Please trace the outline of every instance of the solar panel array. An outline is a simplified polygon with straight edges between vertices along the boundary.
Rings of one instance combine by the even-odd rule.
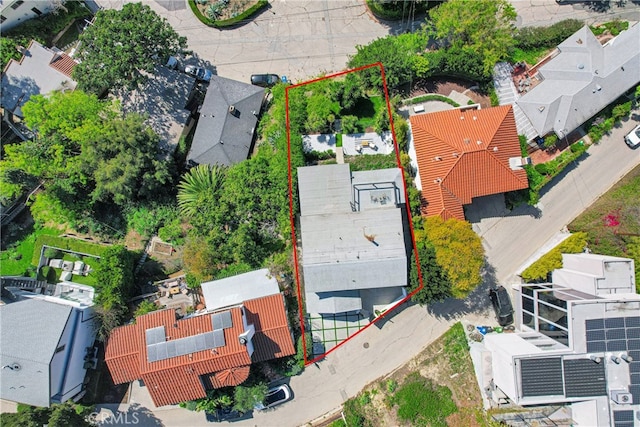
[[[593,353],[608,352],[615,352],[626,353],[634,360],[629,364],[630,378],[629,392],[633,395],[633,404],[640,404],[640,316],[630,316],[628,317],[623,317],[592,319],[585,321],[587,352]]]
[[[566,397],[578,397],[605,396],[607,392],[605,372],[605,364],[601,363],[596,363],[590,359],[563,359],[564,371],[565,393]]]
[[[522,393],[523,397],[528,397],[557,395],[562,396],[564,392],[562,370],[562,359],[559,357],[543,358],[521,359],[521,372]]]
[[[164,326],[147,329],[145,332],[148,362],[155,362],[200,351],[218,348],[225,346],[224,329],[232,327],[231,312],[227,311],[222,313],[218,313],[211,315],[211,319],[213,331],[167,341]]]
[[[614,427],[634,427],[634,410],[620,410],[613,412],[614,418]]]

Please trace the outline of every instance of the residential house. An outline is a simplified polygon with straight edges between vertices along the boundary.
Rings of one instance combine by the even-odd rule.
[[[588,26],[583,27],[559,45],[557,55],[540,67],[537,73],[534,77],[542,81],[517,101],[518,104],[540,136],[544,136],[552,132],[562,139],[626,92],[640,83],[640,23],[632,26],[604,44],[600,43]]]
[[[36,1],[30,0],[4,0],[0,2],[0,25],[2,25],[2,30],[6,31],[26,21],[46,14],[60,7],[63,2],[59,0],[40,0]]]
[[[291,355],[295,352],[282,295],[278,294],[249,300],[224,310],[212,312],[178,320],[174,310],[160,310],[138,317],[135,324],[123,326],[113,330],[106,345],[105,361],[115,383],[119,384],[139,380],[143,381],[155,405],[162,406],[205,397],[207,390],[241,384],[248,378],[251,364]]]
[[[160,148],[167,155],[173,154],[181,138],[187,134],[192,125],[190,106],[194,98],[196,83],[196,78],[179,71],[163,66],[156,66],[153,74],[148,75],[148,79],[143,86],[132,91],[124,89],[116,90],[113,94],[114,98],[119,99],[122,104],[122,108],[125,113],[135,112],[147,116],[147,124],[160,136]]]
[[[204,164],[213,165],[217,164],[226,166],[241,162],[249,157],[253,142],[254,135],[265,94],[264,88],[213,75],[210,81],[203,104],[200,109],[200,114],[187,161],[189,165]]]
[[[91,287],[66,282],[62,284],[63,288],[56,290],[55,296],[47,296],[21,290],[15,287],[3,287],[3,295],[5,304],[0,306],[0,398],[24,404],[45,407],[71,399],[77,401],[85,394],[85,376],[88,368],[95,368],[96,362],[94,344],[96,332]],[[10,284],[12,280],[2,281]]]
[[[230,277],[213,281],[202,283],[200,287],[203,296],[207,311],[212,311],[240,304],[245,301],[258,298],[274,295],[280,292],[277,280],[270,273],[268,269],[261,269],[241,274],[235,275]]]
[[[474,198],[528,188],[527,174],[522,166],[528,159],[522,158],[512,106],[508,105],[483,109],[457,109],[411,116],[410,121],[417,160],[418,174],[417,181],[422,192],[423,204],[422,213],[427,216],[439,215],[445,220],[450,218],[465,219],[463,206],[471,204]]]
[[[407,251],[411,246],[407,231],[404,191],[401,169],[397,168],[355,172],[351,172],[348,164],[298,167],[298,180],[301,212],[300,221],[302,248],[302,265],[307,313],[319,314],[350,313],[358,312],[366,316],[406,297],[407,273]]]
[[[491,399],[494,403],[541,407],[541,405],[566,406],[575,426],[633,426],[640,409],[640,297],[635,290],[634,262],[630,259],[584,253],[580,254],[563,254],[563,268],[552,272],[552,282],[543,284],[521,284],[513,286],[516,329],[515,333],[487,334],[483,339],[481,387],[487,387]]]
[[[23,57],[18,61],[11,59],[3,71],[1,83],[2,93],[0,100],[0,106],[9,114],[21,119],[23,118],[21,107],[29,100],[31,96],[39,94],[46,95],[54,91],[73,91],[78,84],[72,78],[72,72],[77,63],[69,56],[55,48],[47,48],[33,39],[27,48],[22,51]]]

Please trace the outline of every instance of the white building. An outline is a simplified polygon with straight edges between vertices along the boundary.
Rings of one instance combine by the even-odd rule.
[[[84,395],[84,381],[87,369],[96,367],[94,344],[96,332],[92,299],[93,289],[87,286],[64,282],[55,297],[12,289],[4,289],[12,293],[16,301],[0,306],[0,398],[20,403],[44,407],[48,407],[52,404],[65,402],[70,399],[77,400]]]
[[[513,285],[516,333],[487,334],[484,339],[483,367],[485,384],[495,402],[521,405],[567,405],[574,426],[606,426],[627,427],[640,426],[640,306],[640,296],[635,293],[634,261],[629,259],[590,254],[563,254],[563,268],[553,272],[552,283]]]
[[[59,7],[65,1],[61,0],[0,0],[0,21],[3,31],[8,30],[26,21],[46,14]]]

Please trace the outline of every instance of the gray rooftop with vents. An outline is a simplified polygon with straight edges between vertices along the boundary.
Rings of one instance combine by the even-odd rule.
[[[246,160],[249,156],[254,134],[265,93],[265,89],[249,84],[213,75],[209,84],[205,97],[187,161],[192,164],[204,164],[213,165],[218,164],[227,166]],[[230,112],[232,105],[234,111]]]
[[[571,132],[627,91],[640,82],[640,24],[636,24],[621,33],[606,45],[601,45],[587,25],[557,46],[561,53],[539,68],[539,73],[545,79],[517,101],[539,135],[543,136],[554,131],[560,138]]]

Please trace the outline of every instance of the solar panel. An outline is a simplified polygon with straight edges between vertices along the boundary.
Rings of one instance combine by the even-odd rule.
[[[219,329],[224,329],[232,327],[232,322],[231,315],[230,311],[225,311],[220,313],[216,313],[211,315],[212,327],[214,330]]]
[[[624,340],[616,340],[614,341],[607,341],[606,345],[607,349],[607,351],[625,351],[626,349],[626,341]]]
[[[194,351],[201,351],[207,349],[204,334],[199,334],[194,337],[195,349]]]
[[[628,340],[627,343],[627,349],[630,350],[640,350],[640,339],[635,339],[633,340]]]
[[[167,348],[166,345],[166,341],[165,343],[161,343],[154,345],[156,346],[157,354],[157,359],[159,360],[163,360],[168,358]]]
[[[609,340],[622,340],[626,339],[626,335],[624,327],[620,329],[610,329],[606,330],[606,339]]]
[[[224,331],[219,329],[220,330],[215,330],[213,331],[214,341],[214,346],[215,348],[222,347],[225,345]]]
[[[635,361],[635,360],[629,365],[629,369],[631,373],[640,373],[640,361]]]
[[[602,396],[606,395],[605,363],[596,363],[590,359],[566,359],[563,361],[564,369],[565,396],[570,397],[579,397]]]
[[[608,328],[624,328],[625,326],[625,318],[621,317],[616,317],[618,318],[605,318],[605,327]]]
[[[158,360],[157,357],[156,346],[154,345],[149,345],[151,346],[147,346],[147,356],[148,362],[154,362]]]
[[[633,427],[634,423],[634,410],[622,410],[624,411],[618,410],[620,411],[613,411],[614,421],[614,427]]]
[[[633,404],[640,404],[640,385],[630,385],[628,388],[630,394],[631,392],[633,399]]]
[[[591,320],[586,320],[586,329],[587,331],[600,329],[604,329],[604,319],[589,319]]]
[[[632,339],[640,339],[640,328],[634,327],[630,328],[627,328],[627,338]]]
[[[625,320],[625,325],[628,327],[640,327],[640,316],[632,316],[630,317],[626,317]]]
[[[179,340],[171,340],[173,341],[168,341],[165,343],[165,347],[167,352],[167,358],[175,357],[175,356],[179,355],[177,351],[177,345],[176,345]]]
[[[160,326],[145,330],[145,336],[147,345],[159,343],[165,341],[165,330],[164,326]]]
[[[215,344],[214,339],[213,332],[211,332],[203,334],[205,339],[207,349],[215,348]]]
[[[635,385],[640,385],[640,373],[634,373],[630,374],[630,384]]]
[[[562,396],[564,393],[561,358],[558,357],[554,358],[522,359],[520,372],[521,376],[522,390],[523,397],[558,395]]]
[[[606,352],[606,342],[604,341],[596,341],[592,342],[588,342],[587,345],[587,352],[592,353]]]
[[[587,341],[601,341],[605,340],[605,331],[603,330],[592,330],[586,332]]]

